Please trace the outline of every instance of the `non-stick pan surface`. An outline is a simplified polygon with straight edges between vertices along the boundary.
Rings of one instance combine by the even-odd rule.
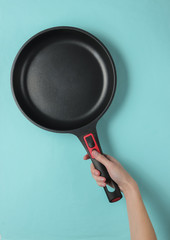
[[[114,95],[116,84],[116,74],[113,61],[108,51],[101,42],[92,35],[80,29],[69,27],[59,27],[50,29],[39,33],[26,42],[17,55],[12,68],[11,79],[13,94],[18,105],[27,118],[37,125],[48,130],[58,132],[72,132],[78,136],[88,152],[92,155],[85,138],[83,141],[82,137],[89,134],[88,129],[92,131],[93,127],[109,106]],[[100,146],[97,139],[98,147],[93,148],[101,152]],[[97,135],[94,131],[94,138],[97,138]]]

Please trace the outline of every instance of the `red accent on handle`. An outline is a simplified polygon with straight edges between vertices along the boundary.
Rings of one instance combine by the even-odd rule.
[[[114,199],[110,202],[116,202],[120,200],[122,198],[120,197]]]
[[[95,150],[99,152],[100,153],[99,147],[98,146],[92,133],[91,133],[87,135],[86,135],[83,137],[89,152],[92,158],[94,158],[92,154],[92,151]],[[95,146],[92,148],[89,147],[86,139],[88,137],[91,136],[94,142]]]

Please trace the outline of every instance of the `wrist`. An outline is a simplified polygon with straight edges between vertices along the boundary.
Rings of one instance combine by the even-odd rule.
[[[139,188],[135,180],[133,179],[131,179],[131,180],[127,182],[122,190],[126,199],[127,199],[135,194],[139,194],[140,196]]]

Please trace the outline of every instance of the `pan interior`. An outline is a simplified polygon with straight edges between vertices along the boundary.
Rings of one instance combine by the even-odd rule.
[[[13,88],[15,97],[20,107],[27,117],[35,123],[45,128],[55,131],[62,131],[75,129],[84,126],[92,121],[103,112],[112,96],[115,85],[113,67],[109,58],[103,47],[94,39],[83,33],[68,29],[63,30],[55,30],[43,33],[34,38],[29,42],[25,46],[19,54],[15,63],[12,78]]]

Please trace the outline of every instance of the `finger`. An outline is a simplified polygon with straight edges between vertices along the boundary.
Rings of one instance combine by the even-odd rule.
[[[82,158],[85,160],[89,159],[91,157],[87,154]]]
[[[106,182],[106,178],[101,176],[97,176],[93,175],[93,177],[96,181],[97,182],[101,183]]]
[[[98,182],[96,183],[101,187],[105,187],[106,185],[106,183]]]
[[[93,164],[92,162],[90,166],[92,175],[100,176],[100,171],[99,171],[96,169],[95,168]]]
[[[109,167],[110,163],[110,162],[106,157],[95,150],[93,150],[92,153],[95,159],[99,161],[101,163],[107,168]]]

